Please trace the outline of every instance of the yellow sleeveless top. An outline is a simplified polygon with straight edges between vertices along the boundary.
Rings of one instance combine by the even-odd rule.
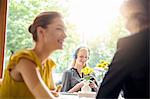
[[[43,80],[50,90],[54,90],[56,88],[52,77],[52,71],[53,67],[55,67],[56,66],[54,62],[50,59],[48,59],[44,65],[44,67],[42,70],[42,66],[38,58],[35,53],[31,50],[22,50],[16,53],[11,56],[5,71],[4,73],[4,77],[1,85],[0,86],[0,99],[34,99],[33,95],[31,93],[24,82],[22,81],[16,81],[11,78],[10,74],[11,68],[12,70],[17,63],[18,63],[21,58],[25,58],[35,63],[37,67],[38,68],[40,73]]]

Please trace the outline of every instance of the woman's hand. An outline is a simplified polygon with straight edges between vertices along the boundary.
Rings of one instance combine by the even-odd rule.
[[[77,84],[76,85],[79,89],[83,87],[84,83],[84,81],[82,81]]]
[[[59,93],[54,90],[52,90],[51,93],[56,97],[60,96],[59,95]]]
[[[98,87],[97,85],[96,85],[94,81],[93,81],[91,82],[90,82],[89,86],[95,90],[96,92]]]
[[[58,85],[56,89],[57,90],[51,90],[51,93],[56,97],[60,96],[59,95],[60,90],[61,92],[62,85]]]

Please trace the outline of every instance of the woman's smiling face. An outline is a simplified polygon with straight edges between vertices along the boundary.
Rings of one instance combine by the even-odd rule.
[[[76,64],[78,64],[84,67],[89,57],[89,52],[87,48],[82,48],[78,51],[76,61]]]
[[[66,29],[63,21],[61,18],[57,17],[58,18],[54,18],[51,24],[47,25],[47,28],[45,30],[45,39],[44,39],[46,46],[54,50],[61,49],[63,49],[64,41],[64,40],[66,37],[66,32],[65,34]]]

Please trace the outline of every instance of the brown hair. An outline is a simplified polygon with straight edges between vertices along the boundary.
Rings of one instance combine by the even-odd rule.
[[[33,23],[29,26],[28,31],[32,34],[34,42],[35,41],[37,41],[37,27],[40,26],[43,28],[47,28],[47,25],[52,23],[52,20],[57,17],[61,17],[60,13],[56,12],[44,12],[40,13],[34,20]]]
[[[122,5],[120,11],[121,9],[121,13],[129,23],[126,24],[127,27],[126,27],[130,32],[131,33],[137,33],[147,28],[148,28],[149,23],[148,14],[148,7],[147,0],[124,0],[123,4]]]
[[[133,14],[140,13],[148,13],[147,9],[148,11],[148,7],[147,0],[124,0],[124,1],[121,6],[120,10],[122,15],[126,18],[127,18],[133,15]]]
[[[130,24],[130,28],[136,32],[139,32],[145,30],[147,28],[148,28],[149,21],[148,23],[149,19],[148,21],[148,15],[143,13],[137,13],[133,15],[129,18]]]

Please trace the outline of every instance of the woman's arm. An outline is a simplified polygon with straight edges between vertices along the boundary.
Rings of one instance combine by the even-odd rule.
[[[62,78],[62,86],[63,86],[61,91],[64,92],[68,92],[72,93],[73,92],[78,92],[76,91],[80,90],[80,88],[85,84],[83,82],[79,82],[79,79],[81,78],[76,78],[75,74],[73,77],[72,74],[73,72],[69,70],[68,70],[64,72]],[[74,87],[71,87],[71,85],[74,85]],[[73,82],[72,80],[73,78]]]
[[[78,83],[72,88],[67,92],[71,92],[69,93],[77,92],[79,89],[80,91],[80,89],[84,84],[84,82],[82,81]]]
[[[55,98],[51,93],[47,86],[45,84],[42,79],[39,71],[35,64],[29,60],[25,59],[21,59],[18,64],[17,64],[15,68],[16,68],[16,69],[21,75],[25,83],[31,92],[35,97],[37,99],[44,99],[42,98],[47,99],[53,99]]]

